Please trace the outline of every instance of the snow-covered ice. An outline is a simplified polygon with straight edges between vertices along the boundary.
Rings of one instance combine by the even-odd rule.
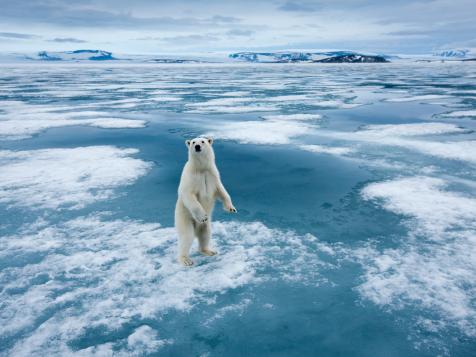
[[[108,355],[126,356],[177,355],[218,356],[288,354],[350,355],[356,346],[372,355],[470,355],[476,349],[475,260],[476,172],[475,97],[476,66],[450,62],[370,65],[260,64],[67,64],[3,65],[0,70],[0,356],[59,355]],[[193,246],[194,267],[187,270],[176,263],[176,236],[173,219],[178,180],[186,157],[185,140],[200,135],[212,135],[221,176],[239,212],[228,216],[217,203],[213,220],[213,243],[219,254],[214,257],[201,257]]]

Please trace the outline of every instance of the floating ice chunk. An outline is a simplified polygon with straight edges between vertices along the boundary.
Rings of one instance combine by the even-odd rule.
[[[303,150],[308,151],[316,153],[322,153],[334,155],[345,155],[353,152],[354,151],[352,148],[344,147],[333,147],[317,145],[300,145],[302,146],[298,146]]]
[[[233,313],[241,315],[242,313],[248,306],[252,301],[249,299],[243,299],[240,303],[231,305],[228,305],[224,307],[219,309],[211,318],[204,322],[204,325],[208,326],[216,320],[221,319],[228,313]]]
[[[149,326],[144,325],[137,328],[133,333],[128,336],[127,341],[128,349],[131,350],[131,353],[136,353],[140,351],[142,353],[149,353],[156,352],[161,347],[166,344],[171,343],[171,341],[159,339],[157,331],[156,331]]]
[[[322,118],[323,117],[319,114],[285,114],[281,115],[268,115],[260,116],[264,119],[271,120],[299,120],[297,121],[306,120],[318,120]]]
[[[304,102],[310,100],[309,96],[305,95],[283,95],[279,96],[275,96],[260,98],[259,99],[264,101],[279,102],[289,102],[302,101]]]
[[[158,97],[150,97],[146,99],[151,100],[159,102],[169,102],[182,101],[183,99],[182,97],[174,96],[162,96]]]
[[[430,156],[440,157],[440,158],[463,161],[472,163],[476,163],[476,155],[474,154],[476,151],[476,141],[463,141],[443,142],[408,140],[389,139],[383,142],[384,144],[393,145],[415,150]]]
[[[440,115],[440,116],[451,117],[476,117],[476,110],[465,110],[461,111],[457,111],[441,114]]]
[[[13,206],[29,207],[37,209],[44,208],[54,209],[63,208],[74,209],[81,208],[93,202],[113,197],[115,188],[122,186],[132,184],[137,178],[145,174],[152,164],[130,157],[139,151],[132,149],[121,149],[110,146],[92,146],[69,149],[50,149],[26,151],[0,151],[0,202]]]
[[[300,121],[288,121],[267,120],[263,121],[224,122],[216,125],[208,135],[228,140],[235,140],[245,144],[289,144],[291,138],[306,134],[313,130],[312,126]]]
[[[146,121],[120,118],[108,117],[107,112],[94,110],[78,110],[70,111],[72,107],[41,105],[30,105],[22,102],[14,101],[9,101],[2,108],[7,112],[4,114],[0,114],[0,139],[22,139],[27,138],[42,131],[53,128],[82,125],[105,128],[140,128],[146,126]]]
[[[18,336],[8,355],[30,355],[58,353],[65,355],[78,348],[77,342],[91,334],[100,335],[98,341],[114,341],[107,345],[97,345],[88,348],[133,352],[138,354],[162,343],[155,331],[144,325],[149,320],[160,321],[161,314],[171,311],[188,311],[202,304],[213,304],[219,296],[231,290],[276,279],[314,285],[324,281],[318,273],[329,263],[323,263],[317,254],[317,239],[310,235],[302,236],[269,228],[260,223],[214,222],[214,242],[218,245],[220,254],[211,259],[193,255],[196,265],[191,269],[185,269],[176,262],[176,233],[174,228],[162,228],[158,225],[129,220],[110,220],[98,215],[91,215],[15,236],[0,237],[0,257],[8,267],[0,271],[3,288],[0,294],[3,308],[0,317],[0,332],[3,337]],[[39,258],[20,264],[10,257],[21,256],[37,256]],[[125,340],[117,340],[117,330],[125,331]],[[220,311],[228,313],[240,312],[239,308]],[[34,284],[31,277],[37,277]],[[91,350],[78,350],[85,353]]]
[[[207,107],[228,106],[249,102],[254,102],[258,100],[254,98],[244,97],[228,97],[226,98],[219,98],[211,99],[207,101],[204,102],[194,103],[187,104],[188,107]]]
[[[324,100],[322,101],[312,101],[307,104],[311,105],[326,108],[347,109],[349,109],[357,107],[364,105],[360,103],[346,103],[342,101],[338,100]]]
[[[142,120],[127,119],[119,118],[100,118],[96,119],[90,119],[85,121],[90,122],[88,125],[103,128],[118,128],[116,129],[125,128],[142,128],[146,126],[146,122]]]
[[[199,107],[193,110],[188,110],[188,112],[193,113],[226,113],[230,114],[239,113],[258,112],[265,111],[275,111],[279,109],[277,106],[261,105],[250,105],[246,106],[211,106]]]
[[[383,199],[383,204],[386,209],[397,213],[414,217],[424,233],[428,234],[430,239],[436,239],[441,238],[442,233],[453,226],[470,225],[467,227],[476,226],[476,224],[473,218],[476,217],[476,200],[456,193],[450,192],[444,190],[446,183],[442,179],[427,177],[413,177],[371,184],[365,187],[362,192],[364,199]]]
[[[476,149],[476,141],[456,141],[446,142],[410,139],[409,137],[444,134],[459,133],[464,133],[468,130],[452,124],[440,123],[416,123],[414,124],[382,125],[374,125],[362,127],[359,131],[351,133],[335,132],[324,134],[341,140],[360,141],[375,143],[383,145],[395,146],[418,151],[424,154],[438,157],[448,159],[472,162],[476,162],[476,157],[474,153]]]
[[[440,134],[459,133],[467,132],[467,129],[462,128],[453,124],[441,123],[412,123],[408,124],[399,124],[377,125],[369,125],[362,127],[360,131],[358,131],[356,135],[365,136],[385,137],[404,136],[409,136],[432,135]]]
[[[371,184],[362,190],[363,199],[380,201],[385,209],[407,217],[410,234],[407,242],[403,242],[399,248],[386,249],[381,252],[375,249],[366,248],[356,252],[365,269],[364,283],[357,288],[362,295],[377,304],[386,306],[391,309],[399,309],[409,305],[417,307],[416,319],[421,320],[438,322],[438,330],[451,326],[457,328],[469,336],[476,336],[476,308],[474,304],[474,292],[476,288],[474,277],[476,273],[476,238],[475,232],[476,199],[459,193],[445,190],[447,183],[441,179],[429,177],[410,177]],[[431,324],[433,329],[437,324]]]
[[[230,92],[226,92],[221,94],[222,96],[229,97],[247,96],[248,95],[252,93],[248,91],[232,91]]]
[[[423,95],[407,97],[395,98],[386,99],[386,101],[391,102],[403,102],[420,101],[424,101],[442,99],[449,98],[452,96],[446,95],[439,95],[431,94],[429,95]]]
[[[140,128],[145,127],[147,121],[130,119],[114,118],[98,118],[96,119],[62,119],[14,120],[0,121],[0,139],[8,139],[10,140],[27,138],[42,131],[53,128],[72,126],[90,126],[104,128],[114,128],[118,129],[135,128]]]

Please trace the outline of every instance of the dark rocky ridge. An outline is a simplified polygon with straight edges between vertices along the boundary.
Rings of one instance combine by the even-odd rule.
[[[353,54],[348,55],[343,55],[326,58],[321,60],[316,60],[312,62],[316,63],[383,63],[390,62],[382,56],[365,55]]]

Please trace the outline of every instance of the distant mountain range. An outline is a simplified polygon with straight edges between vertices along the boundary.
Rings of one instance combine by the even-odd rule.
[[[449,58],[465,58],[470,54],[470,50],[468,49],[458,49],[454,50],[446,50],[438,52],[433,53],[433,56]]]
[[[468,59],[476,59],[476,49],[450,49],[446,50],[440,51],[433,53],[433,56],[438,57],[445,59],[465,60]]]
[[[299,51],[295,50],[266,52],[238,52],[227,55],[218,53],[202,55],[114,55],[110,52],[96,49],[82,49],[71,51],[41,51],[30,55],[19,53],[0,54],[0,62],[36,61],[59,62],[88,62],[111,61],[141,63],[153,63],[164,64],[237,62],[254,63],[380,63],[406,61],[411,62],[462,61],[476,61],[476,49],[448,49],[431,54],[413,55],[395,55],[373,54],[351,51],[332,50],[328,51]]]
[[[42,51],[38,52],[37,57],[30,58],[32,59],[42,60],[47,61],[82,61],[87,60],[94,61],[115,60],[117,59],[113,57],[111,52],[100,50],[77,50],[73,51],[55,52]]]
[[[340,51],[318,52],[295,52],[280,51],[276,52],[241,52],[230,54],[229,58],[233,60],[258,63],[288,63],[303,62],[326,63],[380,63],[389,62],[386,56],[380,55],[363,54],[351,51]]]

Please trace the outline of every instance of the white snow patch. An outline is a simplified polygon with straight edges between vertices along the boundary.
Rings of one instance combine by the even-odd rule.
[[[474,155],[476,148],[476,141],[433,141],[423,139],[419,140],[407,137],[444,134],[463,133],[469,132],[468,130],[452,124],[440,123],[417,123],[413,124],[381,125],[373,125],[364,127],[360,130],[352,133],[344,132],[340,132],[322,133],[335,138],[351,141],[362,141],[384,145],[395,146],[417,151],[427,155],[447,159],[465,161],[473,163],[476,162],[476,155]]]
[[[147,121],[130,119],[116,118],[99,118],[97,119],[91,119],[85,120],[86,122],[90,121],[89,125],[102,128],[115,128],[119,129],[124,128],[140,128],[145,127]]]
[[[246,96],[251,94],[251,92],[247,91],[231,91],[229,92],[221,93],[222,96],[229,97],[233,97]]]
[[[365,126],[355,134],[364,137],[368,136],[379,137],[410,136],[435,135],[439,134],[460,133],[467,132],[467,129],[462,128],[453,124],[441,123],[412,123],[408,124],[397,124],[371,125]]]
[[[476,117],[476,110],[465,110],[463,111],[455,111],[447,113],[441,114],[440,115],[440,116],[451,117]]]
[[[183,99],[182,97],[174,96],[161,96],[157,97],[150,97],[146,99],[151,100],[159,102],[171,102],[182,101]]]
[[[406,242],[402,242],[399,248],[385,249],[381,252],[371,248],[362,248],[355,253],[365,268],[364,282],[357,289],[366,298],[377,304],[393,309],[413,306],[419,310],[416,317],[437,322],[440,329],[451,326],[459,329],[468,336],[476,336],[476,307],[474,298],[476,291],[476,232],[476,199],[459,193],[446,190],[446,182],[438,178],[426,177],[411,177],[370,184],[362,190],[363,199],[380,201],[385,209],[406,216],[410,232]]]
[[[402,102],[421,101],[435,100],[449,98],[451,97],[448,95],[437,95],[431,94],[433,95],[423,95],[406,97],[394,98],[386,99],[387,102]]]
[[[235,140],[244,144],[286,144],[290,143],[290,139],[307,133],[314,128],[306,123],[295,121],[288,121],[266,120],[264,121],[223,122],[217,125],[207,135],[227,140]]]
[[[270,280],[280,279],[292,283],[316,285],[323,281],[318,272],[329,263],[323,263],[317,254],[317,239],[311,235],[299,236],[293,233],[268,228],[260,223],[214,222],[214,241],[221,253],[213,258],[191,255],[197,264],[192,268],[184,268],[176,262],[176,233],[174,228],[162,228],[158,225],[129,220],[106,220],[105,216],[93,215],[42,228],[33,227],[22,234],[0,238],[0,258],[6,266],[0,272],[3,288],[0,293],[3,308],[0,313],[0,332],[2,336],[18,335],[18,340],[9,352],[10,355],[71,354],[71,346],[92,332],[105,337],[131,325],[141,325],[152,319],[160,324],[160,315],[170,310],[189,311],[199,304],[214,304],[217,298],[233,289]],[[142,327],[128,334],[126,350],[140,353],[162,343],[151,328]],[[125,347],[111,343],[88,348],[107,350]],[[222,313],[233,313],[230,308]],[[23,256],[26,260],[17,260]],[[85,353],[91,350],[79,350]],[[31,260],[27,257],[38,257]]]
[[[226,113],[230,114],[239,113],[258,112],[263,111],[274,111],[278,110],[278,106],[249,105],[247,106],[208,106],[199,108],[192,110],[187,111],[193,113],[222,113],[226,114]]]
[[[130,157],[138,152],[136,149],[122,149],[110,146],[92,146],[69,149],[49,149],[25,151],[0,151],[0,202],[5,203],[10,206],[30,207],[36,209],[58,209],[62,208],[75,209],[82,208],[88,204],[114,196],[114,189],[122,186],[131,184],[150,169],[152,164]]]
[[[317,153],[322,153],[334,155],[345,155],[353,152],[354,151],[352,148],[344,147],[333,147],[318,145],[302,145],[298,147],[306,151]]]
[[[305,102],[311,99],[309,96],[305,95],[283,95],[279,96],[274,96],[261,98],[257,98],[257,99],[265,101],[276,102],[294,102],[298,101],[301,102]]]
[[[309,102],[308,104],[315,106],[326,108],[346,109],[350,109],[364,105],[360,103],[346,103],[340,100],[323,100],[321,101],[317,101]]]
[[[140,355],[136,352],[140,351],[142,355],[144,353],[148,353],[157,352],[163,345],[171,343],[171,341],[159,339],[157,331],[146,325],[142,325],[136,329],[133,333],[128,336],[127,341],[128,348],[133,355]]]
[[[99,119],[65,120],[61,119],[47,120],[14,120],[0,121],[0,138],[9,139],[22,139],[30,137],[35,134],[48,129],[53,128],[72,126],[90,126],[102,128],[114,128],[118,129],[133,128],[140,128],[145,127],[147,121],[116,118],[97,118]]]
[[[6,113],[0,115],[0,139],[4,139],[15,140],[27,138],[42,131],[52,128],[71,126],[90,126],[104,128],[141,128],[145,126],[147,122],[143,120],[137,120],[111,117],[105,112],[90,110],[84,110],[64,111],[73,109],[72,108],[60,106],[36,105],[32,105],[21,102],[11,101],[7,101],[3,108]]]
[[[473,219],[476,215],[476,200],[456,193],[444,190],[446,183],[441,179],[429,177],[419,177],[419,176],[371,184],[366,187],[362,192],[364,199],[382,199],[384,208],[390,211],[413,217],[417,220],[418,228],[431,239],[440,239],[444,232],[454,226],[461,225],[461,221],[469,224],[468,229],[472,226],[476,227],[476,223]]]
[[[194,103],[187,104],[187,107],[207,107],[226,106],[230,106],[243,103],[256,101],[256,99],[255,98],[245,97],[229,97],[225,98],[219,98],[211,99],[207,101],[204,102]]]
[[[265,115],[260,118],[262,118],[268,120],[295,120],[299,121],[304,120],[319,120],[323,117],[319,114],[284,114],[282,115]]]

